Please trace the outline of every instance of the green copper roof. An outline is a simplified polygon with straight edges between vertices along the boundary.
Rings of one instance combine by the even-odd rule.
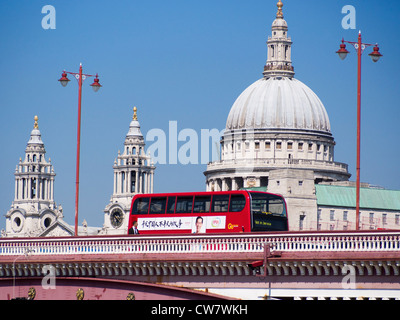
[[[326,206],[349,207],[356,207],[356,188],[354,187],[323,185],[315,185],[317,200],[317,205]],[[360,188],[360,208],[392,210],[400,211],[400,191],[396,190],[390,190],[371,188]]]

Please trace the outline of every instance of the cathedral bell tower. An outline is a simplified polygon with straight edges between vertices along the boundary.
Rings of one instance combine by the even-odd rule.
[[[123,152],[118,151],[118,155],[114,162],[114,183],[113,192],[110,202],[104,210],[105,214],[104,224],[102,233],[107,234],[127,234],[128,222],[132,198],[135,194],[148,193],[153,193],[154,173],[155,167],[151,160],[150,155],[146,155],[145,150],[145,141],[140,129],[140,125],[137,115],[137,108],[133,107],[134,114],[125,139]]]
[[[5,236],[10,237],[16,237],[47,236],[51,233],[58,232],[63,235],[70,233],[70,229],[62,220],[63,215],[61,206],[57,206],[54,200],[54,180],[56,175],[50,160],[46,161],[45,156],[46,151],[40,134],[38,123],[38,117],[34,116],[34,126],[25,150],[25,156],[22,161],[21,157],[15,171],[15,196],[10,209],[6,215],[6,225]]]

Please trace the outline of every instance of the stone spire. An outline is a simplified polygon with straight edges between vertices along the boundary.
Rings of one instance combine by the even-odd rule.
[[[268,39],[267,43],[268,49],[268,55],[266,64],[264,67],[264,78],[277,77],[285,77],[292,78],[294,75],[294,69],[291,60],[291,47],[292,43],[290,38],[287,33],[288,29],[287,23],[283,18],[283,12],[282,10],[283,4],[281,0],[277,4],[278,9],[275,20],[273,22],[271,30],[272,30],[272,35]]]

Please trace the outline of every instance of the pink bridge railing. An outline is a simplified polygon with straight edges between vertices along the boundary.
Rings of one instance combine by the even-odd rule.
[[[181,253],[208,253],[212,252],[231,253],[242,253],[263,252],[265,244],[269,244],[273,250],[284,252],[321,252],[325,251],[334,252],[343,251],[362,252],[385,251],[389,252],[400,251],[400,231],[362,231],[358,232],[309,232],[277,233],[263,234],[259,233],[249,234],[211,234],[195,235],[191,234],[185,235],[153,236],[109,236],[46,238],[0,238],[0,256],[39,255],[74,255],[83,254],[87,255],[106,254]]]

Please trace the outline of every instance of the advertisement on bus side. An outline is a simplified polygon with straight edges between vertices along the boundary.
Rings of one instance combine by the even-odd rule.
[[[226,216],[198,216],[196,217],[166,217],[138,218],[138,227],[139,231],[171,230],[191,230],[192,233],[204,233],[208,230],[219,229],[226,229]]]

